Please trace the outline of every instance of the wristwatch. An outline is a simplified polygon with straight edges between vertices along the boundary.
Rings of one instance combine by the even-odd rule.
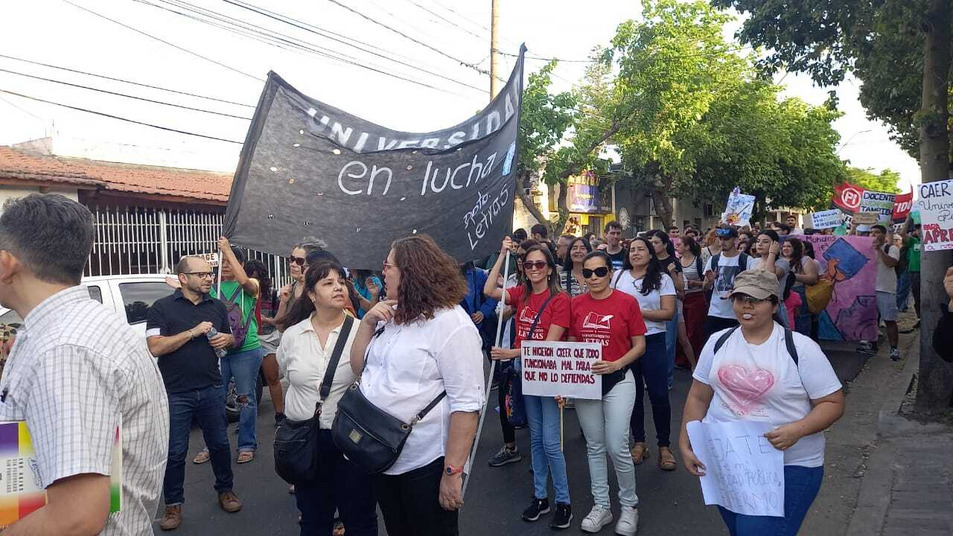
[[[445,475],[450,476],[457,474],[462,474],[464,470],[462,466],[457,468],[451,465],[447,464],[444,469]]]

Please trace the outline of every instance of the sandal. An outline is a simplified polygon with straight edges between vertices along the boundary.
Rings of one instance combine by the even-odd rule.
[[[210,455],[208,449],[203,449],[194,457],[193,462],[195,464],[204,464],[210,460]]]
[[[650,452],[647,448],[645,442],[638,442],[633,445],[630,451],[633,461],[634,465],[640,465],[642,461],[650,457]]]
[[[672,452],[669,447],[659,447],[659,458],[658,465],[661,470],[666,471],[674,471],[676,468],[676,460]]]
[[[238,453],[237,464],[242,464],[247,463],[253,460],[255,455],[254,451],[242,451]]]

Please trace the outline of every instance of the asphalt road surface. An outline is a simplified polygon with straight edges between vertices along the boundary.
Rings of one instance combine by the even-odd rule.
[[[213,487],[214,479],[210,464],[197,466],[187,461],[183,519],[180,528],[172,534],[189,536],[298,535],[297,510],[287,484],[274,473],[272,443],[274,435],[273,408],[266,388],[258,419],[259,450],[255,461],[242,465],[234,464],[236,492],[245,504],[243,510],[235,514],[227,514],[219,508]],[[495,405],[496,397],[493,393],[460,523],[461,535],[551,535],[550,514],[533,523],[522,522],[520,515],[531,499],[533,491],[529,457],[529,431],[517,430],[517,440],[524,457],[522,461],[499,468],[489,467],[486,461],[503,444]],[[680,465],[675,472],[663,472],[656,467],[657,456],[650,406],[646,398],[646,424],[652,456],[637,468],[637,491],[640,501],[639,534],[691,534],[720,535],[728,533],[716,509],[704,505],[698,481]],[[572,526],[564,533],[581,534],[579,524],[592,506],[584,441],[573,409],[565,412],[565,449],[574,517]],[[853,379],[863,366],[864,359],[853,352],[853,344],[845,344],[824,346],[842,381]],[[691,380],[688,371],[676,370],[674,387],[670,394],[672,403],[672,445],[676,446],[683,405]],[[194,428],[191,435],[189,461],[204,445],[199,428]],[[611,496],[614,516],[618,515],[617,489],[614,476],[610,469]],[[235,449],[237,423],[229,426],[229,437]],[[611,524],[600,534],[614,534]],[[379,534],[386,535],[381,518]]]

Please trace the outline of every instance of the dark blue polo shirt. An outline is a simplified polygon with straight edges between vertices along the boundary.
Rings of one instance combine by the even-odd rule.
[[[179,393],[207,388],[213,385],[222,385],[222,380],[218,358],[206,336],[199,336],[186,343],[176,351],[158,357],[158,365],[168,393]],[[171,295],[156,301],[149,309],[147,315],[147,335],[173,336],[189,330],[202,322],[209,321],[219,333],[231,334],[226,308],[223,302],[206,294],[197,306],[183,296],[181,290],[177,290]]]

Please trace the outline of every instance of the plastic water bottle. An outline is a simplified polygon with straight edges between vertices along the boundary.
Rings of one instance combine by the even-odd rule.
[[[208,339],[210,340],[218,335],[218,331],[214,328],[211,328],[209,332],[206,334]],[[224,348],[215,350],[217,357],[221,359],[226,356],[227,352]]]

